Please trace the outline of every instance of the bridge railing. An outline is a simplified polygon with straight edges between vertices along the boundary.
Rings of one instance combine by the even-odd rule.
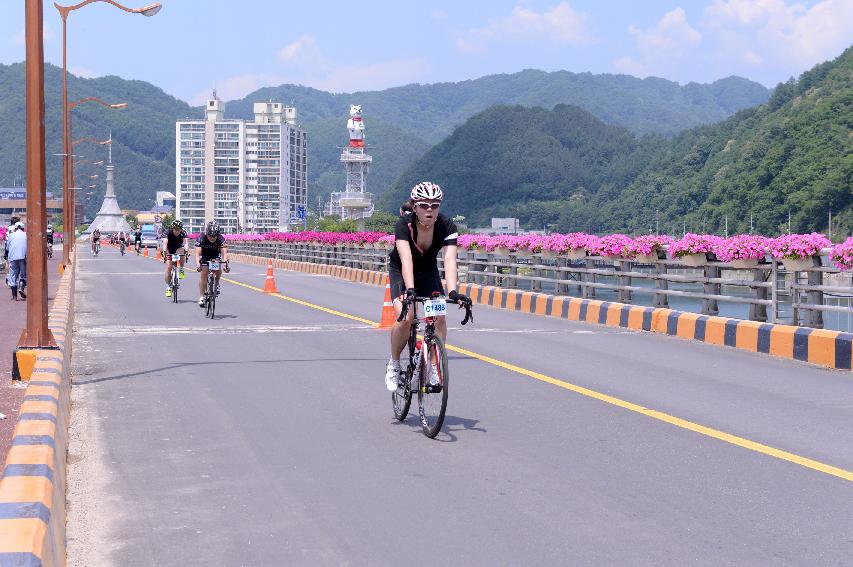
[[[841,272],[827,261],[828,248],[806,270],[794,272],[786,271],[782,263],[770,257],[756,266],[746,267],[712,259],[702,266],[688,266],[681,259],[645,258],[642,262],[597,256],[577,258],[519,252],[483,252],[459,250],[459,278],[461,282],[653,306],[696,312],[705,315],[720,315],[771,323],[782,322],[809,327],[853,331],[853,281],[849,272]],[[266,242],[231,241],[228,248],[232,251],[256,256],[388,272],[388,250],[383,248]]]

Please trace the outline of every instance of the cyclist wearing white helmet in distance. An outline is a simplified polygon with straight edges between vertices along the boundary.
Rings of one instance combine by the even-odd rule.
[[[414,206],[413,213],[401,216],[394,227],[395,247],[390,254],[389,265],[390,288],[397,316],[402,313],[402,300],[417,297],[431,297],[434,292],[445,294],[438,268],[437,259],[440,250],[444,248],[444,270],[449,299],[464,302],[470,301],[467,297],[457,293],[457,245],[458,231],[454,221],[438,211],[444,194],[436,183],[422,182],[412,188],[411,196]],[[414,310],[410,310],[406,319],[395,323],[391,332],[391,356],[386,369],[386,386],[389,391],[396,390],[401,370],[400,356],[409,336]],[[447,329],[445,319],[441,316],[435,320],[436,334],[446,341]]]

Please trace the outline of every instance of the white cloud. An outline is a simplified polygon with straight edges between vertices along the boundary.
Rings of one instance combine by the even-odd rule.
[[[276,86],[287,83],[304,85],[332,92],[351,92],[363,90],[377,90],[415,82],[424,77],[429,69],[429,62],[422,58],[397,58],[385,61],[369,62],[356,61],[351,64],[339,64],[330,60],[322,51],[314,38],[310,36],[303,36],[278,51],[278,59],[286,65],[281,73],[249,73],[235,76],[215,85],[219,98],[223,100],[239,99],[254,91],[267,86]],[[199,106],[211,97],[211,88],[197,94],[190,102]]]
[[[428,62],[420,57],[411,59],[397,59],[375,63],[359,64],[335,67],[324,76],[309,81],[308,84],[316,88],[333,92],[350,92],[366,90],[378,90],[410,83],[416,82],[426,74],[429,68]]]
[[[637,50],[634,57],[624,56],[613,61],[614,68],[621,72],[641,77],[652,75],[667,76],[685,60],[703,40],[702,34],[689,24],[685,10],[679,7],[668,12],[651,28],[643,29],[632,23],[628,29],[635,42]]]
[[[215,86],[205,90],[199,93],[191,99],[190,103],[194,105],[202,105],[210,98],[214,87],[220,100],[231,100],[240,99],[252,92],[266,86],[276,86],[287,82],[287,78],[269,74],[253,74],[249,73],[236,76],[230,78],[221,83],[217,82]]]
[[[70,73],[78,77],[85,78],[89,79],[94,78],[101,76],[94,71],[88,68],[80,67],[72,67],[68,68],[69,73]]]
[[[593,39],[588,27],[588,14],[575,11],[565,0],[550,9],[542,12],[516,5],[509,16],[492,21],[488,26],[469,30],[457,37],[456,46],[459,51],[468,52],[483,52],[490,43],[508,40],[523,40],[548,41],[552,43],[580,45],[590,43]]]
[[[287,45],[278,52],[278,59],[285,63],[302,67],[324,67],[328,64],[314,37],[309,35],[303,35],[298,40]]]
[[[691,47],[700,43],[703,36],[689,24],[685,11],[679,7],[665,14],[652,29],[642,30],[632,23],[629,29],[630,34],[634,37],[640,51],[648,55],[658,57],[677,57],[682,55]]]
[[[716,58],[723,59],[734,56],[748,63],[763,62],[767,65],[780,68],[795,65],[799,71],[837,55],[853,41],[853,0],[823,0],[809,7],[797,3],[789,4],[784,0],[715,0],[705,10],[703,23],[717,38]]]
[[[449,15],[446,11],[442,10],[436,10],[430,13],[430,15],[431,19],[439,21],[445,20],[447,19]]]

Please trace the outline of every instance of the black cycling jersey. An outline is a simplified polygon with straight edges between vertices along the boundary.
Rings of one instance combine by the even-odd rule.
[[[92,235],[92,239],[96,241],[100,239],[100,235],[101,236],[99,232],[94,232]]]
[[[458,230],[454,222],[446,216],[439,213],[436,219],[433,230],[433,242],[429,249],[421,250],[416,246],[418,232],[417,228],[416,215],[408,214],[401,217],[397,222],[394,230],[395,240],[404,240],[408,242],[412,252],[414,274],[425,274],[437,271],[437,257],[440,250],[447,245],[457,245]],[[402,263],[395,247],[390,254],[390,265],[400,270],[402,269]]]
[[[205,234],[200,235],[195,244],[201,251],[201,262],[206,262],[219,258],[221,250],[225,245],[225,238],[220,234],[214,242],[210,242]]]
[[[142,238],[141,232],[137,232],[136,234],[135,232],[134,238],[135,242],[141,242]]]
[[[186,239],[187,235],[186,231],[182,230],[179,235],[175,235],[173,231],[169,230],[166,236],[167,242],[167,250],[169,254],[175,254],[179,249],[183,247],[184,239]]]
[[[122,235],[119,235],[119,240],[122,242],[126,241],[126,236],[124,234],[120,234]]]

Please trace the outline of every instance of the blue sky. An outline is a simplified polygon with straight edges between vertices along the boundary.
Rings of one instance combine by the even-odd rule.
[[[381,89],[414,82],[425,83],[462,80],[531,68],[662,77],[680,82],[708,82],[735,74],[772,86],[840,53],[853,42],[853,0],[710,0],[696,1],[466,0],[425,2],[365,0],[360,4],[328,1],[288,2],[269,0],[163,0],[164,10],[152,18],[126,14],[104,3],[95,3],[72,13],[69,19],[69,69],[83,76],[116,75],[149,81],[175,96],[192,103],[204,102],[214,84],[224,100],[239,98],[262,86],[293,82],[335,92]],[[24,0],[4,0],[0,9],[0,63],[23,61]],[[45,59],[61,64],[61,20],[51,2],[45,2]],[[128,6],[142,6],[152,0],[123,0]]]

